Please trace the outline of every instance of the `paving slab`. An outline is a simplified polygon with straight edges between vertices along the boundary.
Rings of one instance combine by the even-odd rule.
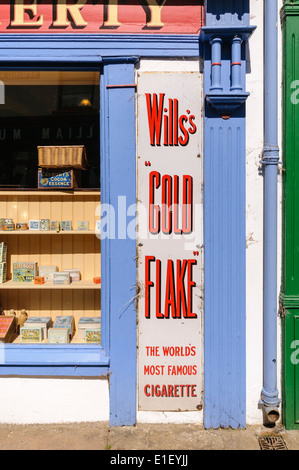
[[[97,423],[73,423],[28,425],[0,424],[0,450],[97,450],[104,451],[111,455],[122,455],[122,451],[142,452],[151,451],[155,452],[164,451],[191,451],[214,450],[247,450],[260,451],[259,436],[276,435],[281,436],[286,444],[288,450],[299,450],[299,431],[286,431],[283,426],[278,425],[273,429],[268,429],[263,426],[249,426],[245,429],[234,430],[230,429],[204,429],[202,425],[192,424],[146,424],[142,423],[135,426],[110,427],[108,422],[101,422]],[[109,457],[105,455],[105,460]]]

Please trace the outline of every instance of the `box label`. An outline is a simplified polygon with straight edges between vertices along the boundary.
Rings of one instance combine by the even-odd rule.
[[[59,171],[55,171],[39,170],[38,175],[38,187],[41,188],[73,188],[73,174],[72,170],[63,172]]]

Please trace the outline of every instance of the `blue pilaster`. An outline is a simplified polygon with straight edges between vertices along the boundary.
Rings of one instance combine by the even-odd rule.
[[[105,296],[102,300],[102,311],[110,311],[110,375],[109,379],[110,391],[110,426],[134,425],[136,421],[136,395],[137,329],[135,303],[136,283],[136,240],[128,237],[126,233],[127,225],[126,214],[129,207],[136,204],[135,157],[135,86],[134,65],[137,59],[133,57],[104,58],[104,78],[102,89],[105,111],[103,115],[102,124],[105,128],[105,140],[102,153],[103,163],[102,167],[106,169],[106,173],[102,175],[102,192],[105,203],[109,205],[108,210],[112,212],[112,224],[109,237],[102,237],[103,252],[105,257],[102,261],[106,272]]]
[[[249,36],[254,28],[249,26],[249,1],[232,2],[206,0],[206,23],[201,32],[201,39],[203,43],[205,112],[204,127],[204,214],[205,226],[204,230],[205,250],[205,329],[204,352],[205,363],[204,372],[204,424],[206,428],[230,427],[235,428],[246,426],[246,296],[245,189],[246,185],[245,158],[245,104],[248,94],[245,90],[245,77],[246,69],[245,46]]]

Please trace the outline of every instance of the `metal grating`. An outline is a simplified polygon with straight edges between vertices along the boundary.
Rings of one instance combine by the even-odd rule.
[[[267,436],[259,437],[259,443],[261,450],[288,450],[285,442],[281,435],[269,435]]]

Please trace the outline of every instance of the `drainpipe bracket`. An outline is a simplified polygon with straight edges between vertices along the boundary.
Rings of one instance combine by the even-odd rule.
[[[282,163],[279,159],[279,148],[278,146],[274,146],[268,147],[270,146],[265,146],[263,150],[263,156],[261,161],[259,162],[263,165],[275,165],[282,164]]]
[[[279,399],[278,394],[279,393],[277,389],[272,393],[267,392],[264,388],[261,393],[261,400],[260,398],[259,404],[265,407],[265,409],[273,409],[278,408],[281,402],[281,399]]]
[[[260,160],[260,164],[265,165],[281,165],[284,163],[281,161],[279,161],[275,159],[262,159],[264,160]]]

